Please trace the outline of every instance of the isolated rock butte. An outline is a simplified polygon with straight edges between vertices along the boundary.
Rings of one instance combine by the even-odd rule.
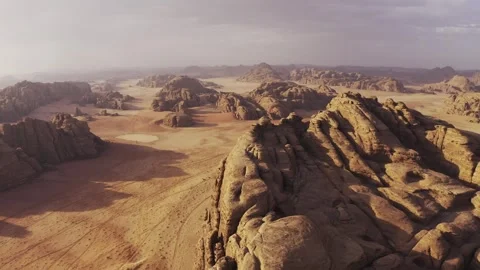
[[[237,81],[248,82],[255,82],[259,83],[268,82],[281,81],[283,80],[280,74],[274,69],[269,65],[266,63],[261,63],[257,65],[256,65],[245,74],[239,78],[238,77]]]
[[[453,114],[467,116],[471,117],[471,122],[480,122],[480,93],[461,93],[459,94],[450,95],[450,97],[445,101],[446,109],[447,114]]]
[[[89,93],[85,95],[81,98],[79,102],[81,105],[88,104],[93,104],[95,107],[105,109],[126,110],[128,109],[126,103],[135,100],[132,96],[127,95],[123,95],[117,91],[113,92],[97,93]]]
[[[310,123],[303,123],[299,117],[292,115],[275,126],[264,118],[246,134],[242,136],[228,156],[220,165],[211,207],[207,210],[205,232],[198,244],[199,254],[196,269],[280,269],[479,269],[480,228],[480,173],[478,163],[478,139],[466,135],[449,125],[428,118],[402,104],[388,99],[384,104],[353,94],[342,94],[332,100],[327,109],[313,116]]]
[[[302,69],[296,69],[290,72],[290,80],[298,82],[302,84],[309,84],[333,86],[340,86],[352,89],[369,90],[393,92],[406,92],[404,85],[398,80],[388,77],[371,77],[363,75],[359,73],[348,73],[326,70],[328,71],[311,68],[304,68]]]
[[[97,157],[106,145],[100,138],[91,133],[86,122],[79,121],[68,114],[56,114],[51,122],[28,118],[16,124],[3,124],[3,134],[0,134],[0,190],[4,190],[22,184],[31,179],[43,170],[43,164],[55,165],[67,161],[78,159],[92,158]]]
[[[157,98],[153,100],[151,106],[154,111],[183,111],[191,107],[200,106],[216,102],[218,92],[212,89],[206,88],[201,84],[199,80],[185,76],[178,76],[170,81],[156,94]]]
[[[452,79],[438,83],[430,84],[425,84],[421,91],[427,92],[438,93],[455,94],[467,92],[472,92],[477,90],[475,85],[465,76],[455,75]]]
[[[163,124],[170,127],[188,127],[193,126],[194,122],[192,118],[189,114],[181,112],[175,112],[167,115],[163,120]]]
[[[249,93],[249,97],[261,106],[269,117],[273,119],[278,119],[286,117],[292,112],[297,109],[310,110],[320,110],[325,109],[326,106],[336,93],[334,90],[324,85],[317,90],[291,82],[268,82],[266,83],[262,83],[260,86]]]
[[[177,76],[170,74],[160,74],[162,75],[158,75],[148,76],[144,78],[137,83],[137,86],[152,88],[160,88],[164,86],[171,80],[175,78]]]
[[[26,81],[22,81],[12,86],[6,88],[0,91],[0,122],[14,122],[29,114],[34,110],[40,107],[64,98],[68,98],[74,101],[86,94],[91,93],[91,89],[89,83],[77,82],[66,82],[44,83],[39,83]]]

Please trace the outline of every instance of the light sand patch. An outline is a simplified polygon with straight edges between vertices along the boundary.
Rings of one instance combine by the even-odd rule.
[[[124,140],[139,142],[148,143],[156,141],[159,139],[157,136],[144,134],[127,134],[125,135],[124,135],[116,137],[116,138]]]

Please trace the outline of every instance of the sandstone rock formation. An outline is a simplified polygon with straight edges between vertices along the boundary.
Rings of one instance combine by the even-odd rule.
[[[207,88],[219,90],[224,88],[224,86],[211,81],[200,81],[203,86]]]
[[[183,111],[190,107],[194,107],[216,102],[218,92],[212,89],[206,88],[201,84],[199,80],[185,76],[178,76],[170,81],[156,94],[157,98],[153,100],[151,106],[154,111]]]
[[[226,93],[220,92],[218,98],[216,105],[218,109],[222,112],[231,112],[237,120],[255,120],[265,115],[263,108],[262,108],[253,101],[238,94],[232,93]]]
[[[322,110],[333,97],[336,93],[334,90],[324,85],[317,90],[291,82],[270,82],[261,84],[260,86],[249,93],[249,97],[261,106],[266,111],[267,115],[273,119],[279,119],[287,116],[296,109],[313,110]]]
[[[269,65],[266,63],[261,63],[255,66],[245,74],[236,80],[246,82],[256,82],[260,83],[267,82],[281,81],[283,80],[280,74]]]
[[[461,93],[459,94],[450,95],[450,96],[445,102],[446,107],[446,111],[448,114],[452,114],[468,116],[471,118],[471,122],[476,122],[476,123],[480,122],[480,93]]]
[[[0,133],[0,190],[4,190],[21,184],[32,179],[36,175],[43,171],[43,164],[55,165],[59,163],[76,159],[92,158],[97,156],[105,148],[105,142],[90,132],[87,122],[79,121],[68,114],[58,114],[49,122],[35,119],[27,118],[16,124],[3,124],[3,134]]]
[[[305,68],[301,69],[295,69],[290,74],[290,80],[298,82],[302,84],[308,84],[334,86],[340,86],[353,89],[382,91],[393,92],[406,92],[404,85],[399,81],[389,77],[371,77],[363,75],[359,73],[348,73],[332,71],[328,70],[326,71],[313,68]]]
[[[97,93],[89,93],[85,95],[80,99],[79,103],[83,105],[86,104],[92,104],[98,108],[110,109],[123,110],[128,110],[126,103],[134,100],[134,98],[128,95],[123,95],[116,91],[115,92]]]
[[[212,203],[206,214],[205,235],[199,240],[197,269],[478,269],[480,249],[480,203],[478,190],[480,186],[479,140],[456,129],[445,123],[430,119],[408,108],[402,103],[389,100],[382,104],[375,99],[369,99],[353,94],[341,94],[330,102],[327,109],[313,116],[310,123],[303,123],[298,116],[291,115],[276,126],[264,118],[248,133],[241,137],[232,151],[221,163],[218,171]]]
[[[430,84],[426,84],[422,89],[422,91],[426,92],[439,93],[456,94],[465,92],[469,92],[476,91],[476,87],[468,78],[464,76],[456,75],[452,79],[438,83]]]
[[[181,112],[175,112],[168,114],[163,120],[163,124],[170,127],[188,127],[193,126],[194,123],[192,118],[189,114]]]
[[[470,76],[470,81],[477,86],[480,86],[480,72],[475,73],[471,78]]]
[[[164,86],[170,81],[176,77],[175,75],[169,74],[162,74],[158,75],[148,76],[144,78],[137,83],[137,86],[152,88],[160,88]]]
[[[23,81],[0,91],[0,122],[13,122],[18,120],[27,115],[37,108],[62,99],[64,98],[68,98],[72,100],[76,100],[82,96],[91,93],[90,85],[88,83],[76,82],[35,83],[33,82]]]

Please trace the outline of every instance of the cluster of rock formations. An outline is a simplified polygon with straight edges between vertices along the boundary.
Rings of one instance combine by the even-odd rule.
[[[261,63],[257,65],[256,65],[245,74],[239,78],[238,77],[237,81],[246,82],[253,82],[262,83],[267,82],[282,81],[283,79],[280,73],[278,72],[271,66],[266,63]]]
[[[224,93],[220,92],[217,99],[216,106],[221,112],[229,112],[233,114],[236,119],[241,120],[256,120],[265,115],[265,111],[262,107],[252,100],[235,93]]]
[[[460,93],[477,91],[478,90],[474,83],[470,81],[467,77],[458,75],[456,75],[449,80],[446,80],[439,83],[429,84],[424,85],[422,89],[423,92],[437,93],[456,94]]]
[[[326,110],[315,115],[305,124],[300,117],[293,115],[281,120],[279,125],[273,125],[265,117],[246,134],[242,136],[228,156],[221,162],[216,179],[212,203],[206,214],[205,235],[199,240],[197,269],[480,269],[480,155],[480,142],[478,138],[465,134],[446,123],[431,119],[390,99],[382,104],[375,99],[349,93],[339,95],[331,101]]]
[[[359,73],[349,73],[326,70],[321,70],[313,68],[304,68],[300,69],[296,69],[291,71],[289,76],[290,80],[298,82],[302,84],[318,85],[337,86],[345,87],[350,89],[371,90],[393,92],[406,92],[404,85],[398,80],[388,77],[371,77],[363,75]]]
[[[466,116],[470,117],[471,122],[480,123],[480,93],[461,93],[457,94],[450,95],[448,99],[445,101],[446,109],[447,114],[453,114]]]
[[[95,107],[104,109],[127,110],[128,108],[127,103],[132,101],[135,99],[129,95],[123,95],[116,91],[114,92],[108,92],[104,93],[92,92],[85,95],[79,100],[79,104],[83,105],[88,104],[93,104]]]
[[[23,81],[0,91],[0,122],[13,122],[18,120],[40,107],[65,98],[68,98],[74,101],[85,95],[92,93],[89,83],[75,82],[36,83],[35,82]]]
[[[160,88],[176,77],[175,75],[169,74],[160,74],[162,75],[158,75],[148,76],[144,78],[137,83],[137,86],[151,88]]]
[[[249,93],[249,97],[265,110],[266,114],[272,119],[278,119],[286,117],[292,112],[297,109],[310,110],[321,110],[325,108],[328,103],[336,93],[334,90],[324,85],[317,90],[291,82],[268,82],[260,84],[260,86]]]
[[[91,133],[87,123],[76,119],[68,114],[56,114],[51,122],[28,118],[16,124],[3,124],[3,133],[0,133],[0,190],[8,189],[22,184],[32,179],[44,170],[44,168],[64,162],[76,159],[94,158],[103,150],[106,144],[98,137]]]

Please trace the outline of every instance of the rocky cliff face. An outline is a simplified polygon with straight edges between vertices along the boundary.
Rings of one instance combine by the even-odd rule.
[[[42,165],[44,164],[55,165],[66,161],[96,157],[105,148],[105,143],[99,138],[90,132],[87,122],[79,121],[68,114],[57,114],[51,122],[28,118],[16,124],[3,124],[3,134],[0,134],[0,190],[4,190],[21,184],[29,180],[43,170]]]
[[[265,111],[257,104],[253,101],[240,95],[233,93],[220,93],[217,100],[216,105],[218,109],[222,112],[231,112],[237,120],[256,120],[265,115]]]
[[[137,83],[137,86],[152,88],[160,88],[164,86],[171,80],[175,78],[177,76],[170,74],[164,74],[160,75],[148,76],[144,78]]]
[[[76,82],[35,83],[33,82],[23,81],[0,91],[0,122],[13,122],[18,120],[27,115],[37,108],[64,98],[69,98],[73,100],[76,100],[86,94],[91,93],[90,85],[88,83]]]
[[[333,97],[336,93],[334,90],[326,86],[323,86],[317,90],[291,82],[271,82],[265,83],[249,93],[249,97],[261,106],[266,112],[269,117],[276,119],[286,117],[296,109],[313,110],[318,110],[325,109],[326,105]]]
[[[325,71],[312,68],[304,68],[302,69],[295,69],[290,74],[290,80],[298,82],[302,84],[308,84],[334,86],[340,86],[353,89],[382,91],[393,92],[407,92],[404,86],[400,81],[387,77],[371,77],[363,75],[359,73],[348,73],[332,71]]]
[[[267,82],[282,81],[282,77],[281,77],[280,73],[279,73],[269,65],[265,63],[259,63],[261,64],[255,66],[245,74],[241,77],[237,79],[238,81],[247,82],[256,82],[260,83]]]
[[[452,114],[468,116],[471,118],[471,122],[480,122],[480,93],[463,93],[459,94],[451,95],[445,102],[446,107],[446,111],[448,114]]]
[[[452,78],[452,79],[438,83],[430,84],[426,84],[421,90],[425,92],[440,93],[455,94],[467,92],[472,92],[477,90],[475,84],[471,82],[468,78],[463,76],[457,75]]]
[[[435,121],[407,108],[404,104],[388,100],[384,104],[353,94],[341,94],[330,102],[327,109],[313,116],[310,123],[303,123],[300,118],[292,115],[275,125],[264,119],[241,138],[226,159],[219,166],[211,208],[207,211],[205,233],[198,246],[199,253],[197,269],[275,269],[477,269],[480,265],[480,206],[478,189],[480,185],[479,141],[442,122]]]
[[[206,88],[201,84],[199,80],[185,76],[178,76],[166,84],[157,94],[157,98],[153,101],[151,106],[154,111],[182,111],[190,107],[194,107],[216,102],[218,92],[212,89]]]

